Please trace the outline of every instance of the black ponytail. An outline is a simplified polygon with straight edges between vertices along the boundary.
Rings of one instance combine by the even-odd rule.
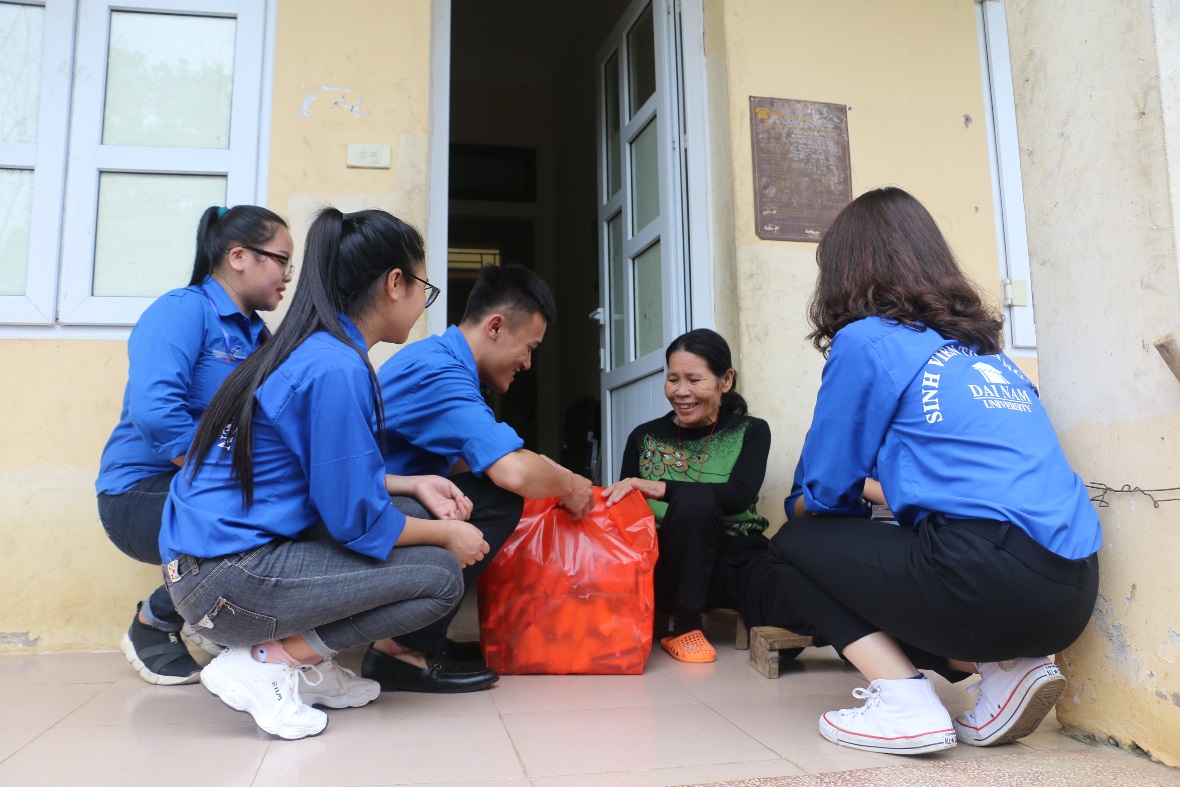
[[[670,361],[671,355],[678,351],[688,352],[703,359],[713,374],[718,377],[723,377],[727,371],[733,368],[731,350],[725,339],[718,333],[709,329],[694,329],[678,337],[668,346],[665,356],[666,363]],[[736,391],[738,375],[735,369],[732,384],[729,391],[723,393],[720,402],[721,412],[739,415],[747,415],[748,406],[744,398]]]
[[[211,206],[203,213],[198,225],[195,258],[189,286],[199,285],[214,272],[218,262],[225,252],[236,245],[263,246],[275,236],[278,227],[287,227],[287,223],[279,216],[266,208],[249,205],[240,205],[230,208]]]
[[[372,209],[344,215],[332,206],[322,209],[309,228],[305,244],[302,274],[289,310],[273,337],[235,369],[218,389],[200,421],[187,464],[191,477],[196,475],[214,444],[232,441],[232,473],[240,484],[245,506],[253,503],[252,428],[256,391],[270,375],[308,336],[324,330],[346,345],[354,348],[369,370],[379,427],[385,421],[379,385],[365,348],[354,347],[336,315],[341,311],[355,321],[372,301],[387,274],[396,267],[406,274],[419,274],[424,257],[423,238],[416,229],[383,210]]]

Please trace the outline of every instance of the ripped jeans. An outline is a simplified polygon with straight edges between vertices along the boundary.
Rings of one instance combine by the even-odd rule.
[[[310,528],[300,540],[279,539],[243,553],[204,559],[184,555],[164,566],[165,584],[179,612],[201,635],[224,646],[243,647],[302,633],[311,649],[326,659],[347,648],[420,629],[449,613],[463,598],[463,579],[457,560],[446,550],[432,546],[396,547],[384,562],[352,551],[337,542],[322,524]]]

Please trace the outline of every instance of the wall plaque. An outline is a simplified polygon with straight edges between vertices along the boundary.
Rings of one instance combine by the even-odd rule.
[[[818,242],[836,216],[851,200],[850,160],[846,105],[750,96],[750,103],[754,177],[756,234],[762,239]]]

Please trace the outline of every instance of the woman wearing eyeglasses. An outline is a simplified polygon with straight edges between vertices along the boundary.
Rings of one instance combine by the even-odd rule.
[[[179,612],[206,638],[228,647],[200,673],[202,684],[233,709],[250,713],[261,729],[288,740],[322,732],[328,717],[312,705],[340,708],[361,706],[377,698],[381,687],[332,661],[339,650],[406,634],[440,619],[460,602],[464,590],[461,568],[483,559],[489,548],[480,531],[466,521],[472,504],[451,481],[437,476],[387,476],[376,430],[384,422],[381,389],[367,353],[378,342],[403,343],[428,302],[422,238],[416,230],[382,210],[366,210],[347,215],[326,207],[309,227],[301,282],[289,311],[273,338],[229,376],[204,413],[186,464],[172,484],[159,539],[166,583]],[[438,521],[408,517],[395,508],[390,495],[417,497]]]
[[[222,381],[269,336],[259,312],[275,310],[292,275],[292,239],[284,220],[266,208],[246,205],[231,208],[209,207],[198,225],[195,260],[189,286],[165,293],[144,312],[128,339],[129,372],[120,419],[103,451],[97,485],[99,515],[109,538],[124,553],[141,562],[160,565],[158,542],[162,513],[170,483],[187,454],[200,417]],[[170,685],[196,682],[200,669],[179,637],[183,622],[162,585],[140,607],[119,647],[144,680],[155,684]]]

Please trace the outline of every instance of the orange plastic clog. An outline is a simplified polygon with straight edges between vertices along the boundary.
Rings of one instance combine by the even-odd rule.
[[[671,636],[665,637],[660,640],[661,646],[674,658],[680,661],[690,663],[708,663],[716,660],[716,652],[714,648],[705,637],[702,631],[698,629],[675,637]]]

